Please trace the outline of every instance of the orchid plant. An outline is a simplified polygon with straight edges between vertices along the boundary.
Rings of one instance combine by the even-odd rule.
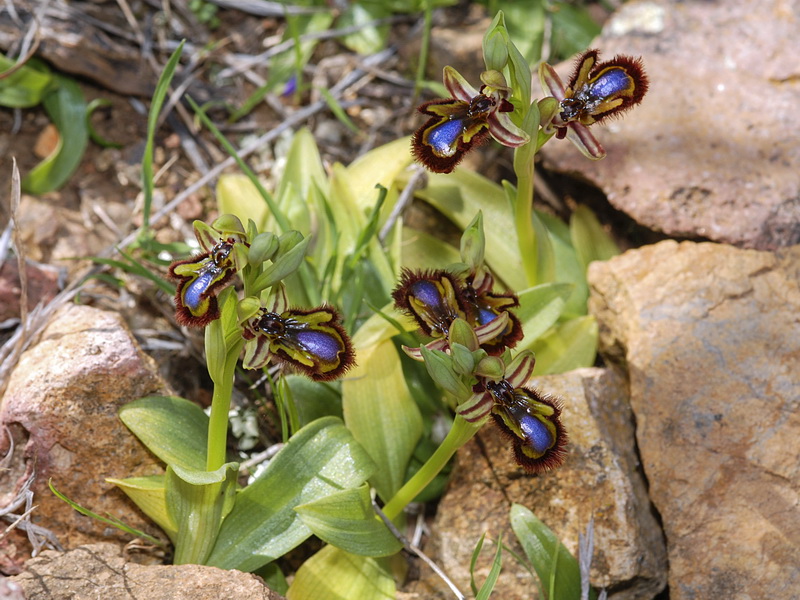
[[[404,525],[404,510],[416,499],[437,495],[437,482],[453,454],[491,420],[507,438],[520,468],[533,475],[550,471],[565,461],[567,434],[561,419],[561,403],[529,385],[536,362],[550,371],[593,362],[595,347],[577,352],[569,340],[571,322],[584,350],[595,333],[574,290],[585,285],[585,265],[613,253],[613,245],[592,216],[582,212],[571,229],[533,211],[533,157],[550,138],[567,138],[597,159],[601,148],[586,127],[638,104],[648,87],[640,61],[622,56],[600,64],[596,50],[585,53],[568,85],[563,85],[548,64],[539,69],[549,98],[531,101],[531,68],[511,41],[499,12],[484,40],[485,69],[477,90],[450,66],[444,69],[444,83],[452,98],[429,101],[418,109],[429,118],[412,137],[412,153],[405,139],[377,148],[348,167],[334,165],[326,172],[310,133],[298,131],[287,154],[286,167],[273,196],[253,174],[221,176],[216,193],[223,215],[210,224],[194,222],[199,253],[173,261],[167,276],[175,282],[176,323],[203,331],[206,363],[214,387],[210,415],[181,397],[147,397],[123,407],[120,418],[167,465],[164,475],[114,480],[165,532],[175,546],[175,561],[260,571],[313,534],[329,544],[302,564],[287,592],[290,599],[394,597],[397,554],[403,546],[391,529]],[[266,374],[283,426],[285,445],[245,488],[239,485],[239,460],[228,452],[228,428],[237,366]],[[406,227],[393,210],[408,183],[406,170],[414,158],[436,173],[417,196],[439,208],[464,229],[459,250]],[[515,184],[498,185],[456,168],[466,153],[491,138],[514,149]],[[555,279],[557,262],[567,274],[568,281]],[[449,428],[442,438],[434,430],[434,422]]]

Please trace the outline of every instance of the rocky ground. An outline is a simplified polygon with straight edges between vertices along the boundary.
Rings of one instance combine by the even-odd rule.
[[[611,16],[595,45],[608,57],[617,52],[642,56],[652,84],[643,107],[595,131],[609,152],[605,161],[587,162],[568,144],[547,144],[541,171],[557,208],[586,200],[611,227],[627,252],[590,268],[590,310],[600,324],[600,366],[537,379],[537,387],[570,400],[563,417],[571,436],[571,453],[562,469],[538,477],[522,476],[494,430],[487,429],[460,451],[453,477],[432,521],[424,549],[463,589],[469,589],[469,563],[478,521],[491,537],[508,530],[508,509],[515,502],[529,506],[575,553],[579,534],[593,516],[596,542],[591,581],[617,599],[800,598],[800,180],[800,147],[797,143],[800,72],[790,46],[800,22],[800,1],[772,1],[755,12],[745,0],[726,3],[659,1],[628,2]],[[68,496],[159,536],[159,532],[104,478],[151,474],[161,468],[116,419],[117,407],[144,394],[174,391],[201,402],[209,400],[194,342],[179,334],[155,292],[139,281],[117,293],[95,281],[82,294],[82,306],[52,300],[90,265],[65,259],[104,253],[140,223],[138,171],[144,137],[148,79],[133,81],[91,63],[112,54],[75,50],[96,79],[81,83],[88,96],[110,97],[113,103],[97,124],[105,135],[123,144],[120,150],[93,148],[67,188],[43,197],[23,196],[16,218],[28,258],[29,306],[48,301],[53,313],[42,315],[23,352],[4,355],[0,445],[7,455],[0,478],[0,512],[19,515],[36,503],[35,523],[44,529],[13,530],[0,539],[0,569],[11,578],[0,581],[10,598],[40,598],[95,597],[99,586],[104,598],[201,598],[194,585],[212,597],[277,598],[252,576],[205,567],[167,567],[148,549],[126,544],[127,536],[77,514],[47,491],[50,476]],[[331,86],[352,72],[369,81],[341,92],[363,134],[351,137],[323,106],[301,120],[298,107],[279,99],[254,111],[245,124],[256,136],[283,123],[311,125],[327,160],[348,161],[367,148],[409,133],[416,125],[406,77],[415,24],[411,18],[392,26],[399,51],[375,68],[330,48],[316,73]],[[165,168],[157,184],[157,208],[184,197],[178,206],[155,224],[162,242],[185,238],[190,220],[214,214],[213,200],[206,187],[184,194],[225,159],[176,117],[163,126],[156,164]],[[442,31],[431,61],[466,63],[479,54],[485,16],[444,11],[437,21]],[[9,173],[12,154],[24,172],[37,161],[32,149],[44,126],[44,113],[24,110],[18,130],[11,111],[0,111],[0,172]],[[223,24],[232,32],[228,42],[241,55],[254,55],[253,37],[279,31],[280,19],[223,11]],[[0,272],[1,320],[7,340],[17,329],[19,279],[11,258]],[[495,597],[537,598],[531,575],[508,558]],[[415,564],[402,598],[452,598],[439,578]],[[279,133],[251,156],[267,178],[281,152]],[[508,164],[469,164],[499,178]],[[135,52],[120,63],[148,72]],[[195,83],[196,94],[235,94]],[[11,31],[0,12],[0,43]],[[488,558],[477,566],[479,579],[488,572]],[[70,67],[45,45],[54,64]]]

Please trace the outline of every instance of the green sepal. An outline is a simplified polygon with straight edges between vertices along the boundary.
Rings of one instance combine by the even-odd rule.
[[[404,546],[391,532],[373,509],[369,486],[365,484],[359,487],[342,491],[296,507],[295,511],[299,514],[302,521],[317,537],[330,544],[353,554],[376,557],[393,555]]]
[[[170,517],[166,505],[165,476],[161,474],[144,477],[134,477],[122,479],[106,478],[106,481],[117,486],[132,500],[143,513],[160,527],[174,543],[177,537],[177,526]]]
[[[279,250],[271,265],[265,269],[252,285],[255,290],[260,290],[271,286],[289,276],[299,268],[303,262],[311,237],[297,239],[294,235],[287,239],[290,234],[301,235],[297,232],[288,232],[279,239]]]
[[[485,34],[482,42],[482,46],[484,61],[487,69],[501,71],[505,67],[508,60],[508,54],[506,38],[498,28],[499,23],[502,16],[502,11],[497,13]]]
[[[461,376],[470,375],[473,373],[476,363],[473,353],[466,347],[457,343],[450,344],[450,354],[452,361],[452,367],[454,372]]]
[[[211,227],[223,234],[235,234],[246,238],[246,231],[240,219],[236,215],[230,214],[223,214],[214,221],[212,222]]]
[[[485,245],[485,238],[483,226],[483,219],[482,212],[479,210],[475,217],[463,231],[460,242],[460,252],[461,260],[470,268],[475,269],[482,266],[484,261]]]
[[[456,373],[453,367],[453,360],[449,355],[442,351],[438,350],[431,350],[423,345],[420,349],[426,368],[431,377],[441,388],[450,393],[460,400],[469,397],[472,392],[469,388]]]
[[[505,366],[501,358],[494,356],[486,356],[479,361],[474,370],[476,376],[496,381],[503,378]]]
[[[257,297],[249,296],[239,301],[237,305],[237,315],[238,323],[240,324],[244,323],[256,315],[262,307],[262,302]]]
[[[480,343],[472,326],[466,321],[460,318],[456,318],[450,324],[448,332],[448,341],[451,346],[458,344],[464,346],[470,351],[475,351],[480,347]]]
[[[200,220],[195,220],[193,223],[193,227],[196,239],[201,247],[206,251],[210,251],[219,241],[220,233],[211,226]]]
[[[262,232],[252,237],[247,257],[248,263],[253,266],[258,266],[262,264],[266,261],[272,259],[279,247],[279,239],[271,232]]]
[[[197,470],[168,465],[165,477],[165,491],[168,516],[176,524],[178,532],[175,541],[174,564],[204,564],[214,546],[222,521],[233,507],[237,483],[238,463],[230,462],[214,471]]]

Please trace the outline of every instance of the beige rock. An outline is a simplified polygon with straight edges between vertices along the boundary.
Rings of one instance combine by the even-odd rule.
[[[35,472],[33,522],[52,530],[67,548],[87,542],[129,539],[128,535],[81,515],[53,495],[47,487],[50,477],[56,488],[81,505],[101,515],[108,513],[137,528],[153,533],[158,531],[119,490],[104,480],[109,477],[143,476],[163,472],[158,460],[146,450],[118,419],[119,406],[142,396],[168,392],[153,360],[143,354],[119,315],[84,306],[68,305],[57,312],[43,333],[40,342],[24,353],[10,377],[0,410],[0,450],[7,451],[9,440],[5,433],[7,426],[16,443],[14,465],[10,471],[0,472],[0,493],[7,502],[31,474]]]
[[[79,547],[66,553],[46,551],[41,556],[28,562],[26,572],[9,579],[23,588],[28,600],[70,600],[74,599],[131,600],[136,599],[159,600],[216,600],[225,599],[248,600],[282,600],[282,596],[266,587],[260,578],[252,574],[198,565],[164,566],[147,566],[126,562],[119,547],[112,544],[93,544]]]
[[[800,403],[800,245],[775,254],[714,244],[668,241],[628,252],[605,263],[594,263],[588,272],[592,291],[589,307],[599,320],[602,352],[626,362],[630,377],[631,404],[636,416],[638,444],[653,503],[662,516],[668,545],[671,600],[710,598],[800,598]]]
[[[766,249],[800,243],[800,147],[796,140],[800,125],[800,88],[797,84],[800,69],[793,40],[800,28],[800,2],[793,0],[760,3],[757,10],[749,0],[718,2],[667,0],[628,2],[612,18],[594,44],[608,60],[617,53],[642,56],[652,85],[642,104],[617,120],[591,128],[609,153],[602,161],[587,161],[571,144],[554,140],[543,148],[547,166],[556,170],[577,172],[603,189],[610,202],[640,223],[673,236],[702,237],[749,247]],[[568,74],[573,66],[565,63],[563,71]]]
[[[539,476],[526,475],[515,463],[508,443],[493,424],[488,424],[473,441],[459,451],[457,468],[449,488],[440,503],[432,530],[431,555],[463,591],[469,589],[469,569],[471,553],[483,531],[494,540],[502,532],[504,542],[523,554],[509,525],[509,511],[512,503],[519,503],[529,508],[556,533],[568,549],[576,556],[579,531],[583,534],[591,516],[595,522],[595,549],[592,567],[592,582],[598,586],[607,586],[615,599],[653,598],[666,584],[666,554],[661,531],[652,514],[643,479],[638,472],[634,446],[632,417],[623,380],[611,371],[593,368],[534,379],[534,387],[563,399],[563,421],[570,439],[568,457],[564,465],[555,471]],[[537,582],[508,554],[494,594],[500,598],[537,598]],[[449,597],[438,579],[431,575],[412,589]],[[476,581],[483,582],[490,567],[491,555],[485,551],[476,573]]]

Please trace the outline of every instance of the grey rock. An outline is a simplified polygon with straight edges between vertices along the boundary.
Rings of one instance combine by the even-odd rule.
[[[668,241],[628,252],[609,261],[590,265],[591,309],[600,326],[600,350],[606,356],[626,365],[630,378],[631,405],[636,416],[638,445],[652,500],[662,517],[669,554],[670,600],[779,598],[787,600],[800,598],[800,402],[800,245],[774,253],[740,249],[718,244]]]
[[[155,534],[159,531],[125,496],[104,479],[151,475],[163,472],[162,464],[127,430],[116,413],[122,405],[145,395],[169,393],[168,387],[158,375],[154,361],[143,353],[119,315],[86,306],[68,305],[56,312],[43,332],[39,343],[24,352],[10,377],[0,408],[0,451],[7,451],[13,437],[15,449],[11,468],[0,473],[0,494],[8,500],[33,476],[34,505],[33,522],[55,532],[64,546],[70,547],[81,543],[128,539],[127,535],[78,513],[50,492],[47,481],[51,478],[54,486],[73,500],[101,515],[110,514],[139,529]]]
[[[198,565],[165,566],[161,565],[146,566],[126,561],[117,545],[101,543],[81,546],[65,553],[46,551],[40,557],[27,562],[26,571],[9,580],[22,587],[28,600],[132,600],[136,599],[159,600],[214,600],[225,599],[248,600],[282,600],[282,596],[266,587],[261,579],[253,574]]]
[[[552,140],[543,149],[546,166],[557,171],[578,173],[602,189],[612,204],[646,226],[672,236],[701,237],[745,247],[772,249],[800,243],[800,146],[796,143],[800,126],[800,89],[796,83],[800,72],[793,43],[800,25],[800,1],[788,0],[758,7],[746,0],[723,2],[653,0],[627,3],[611,19],[594,45],[606,60],[619,53],[642,57],[652,85],[642,104],[620,118],[591,128],[609,154],[601,161],[588,161],[569,143]],[[559,71],[569,75],[573,65],[565,64]]]

